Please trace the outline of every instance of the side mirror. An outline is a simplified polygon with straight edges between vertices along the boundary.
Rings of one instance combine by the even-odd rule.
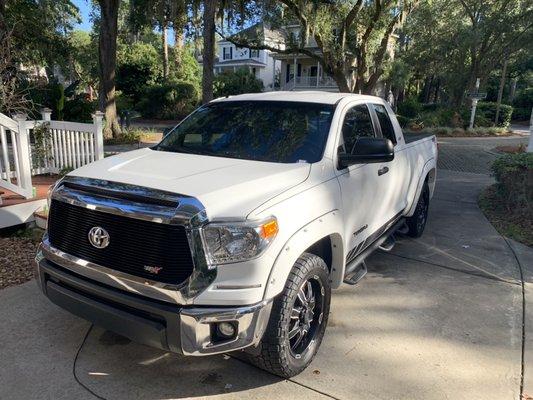
[[[394,147],[390,139],[382,138],[360,137],[355,144],[351,154],[343,153],[339,154],[339,167],[342,169],[355,164],[373,163],[388,162],[394,160]]]

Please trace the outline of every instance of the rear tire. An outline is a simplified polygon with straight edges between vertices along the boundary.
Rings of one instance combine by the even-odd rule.
[[[290,378],[302,372],[311,362],[316,354],[324,335],[328,319],[330,305],[331,289],[327,265],[320,257],[305,252],[295,263],[290,273],[282,293],[275,298],[267,327],[258,347],[245,352],[245,358],[253,364],[267,371],[284,378]]]
[[[411,237],[416,238],[421,237],[424,231],[427,221],[428,212],[429,204],[429,185],[425,182],[416,207],[414,214],[410,217],[405,220],[409,229],[407,235]]]

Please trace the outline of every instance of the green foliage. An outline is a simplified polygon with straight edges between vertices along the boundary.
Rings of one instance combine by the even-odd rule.
[[[158,52],[156,48],[150,44],[140,42],[136,42],[131,45],[121,45],[118,51],[117,58],[117,66],[116,86],[123,94],[132,98],[133,102],[138,102],[145,87],[154,84],[160,80],[162,75],[161,65]]]
[[[493,102],[479,102],[477,106],[476,115],[475,126],[493,126],[496,114],[497,103]],[[501,104],[499,113],[498,122],[495,126],[504,127],[508,127],[510,124],[513,111],[513,107],[505,104]]]
[[[88,32],[77,30],[71,33],[68,38],[68,42],[70,47],[70,63],[69,67],[72,71],[77,80],[81,82],[83,86],[96,86],[98,79],[98,45],[96,36],[91,36]]]
[[[404,133],[407,135],[412,134],[422,134],[452,137],[479,137],[502,136],[509,134],[509,132],[506,128],[496,127],[479,127],[471,129],[465,129],[460,127],[438,126],[433,127],[424,127],[417,129],[406,129]]]
[[[140,129],[123,129],[120,137],[116,138],[106,139],[105,142],[106,145],[131,144],[136,144],[140,142],[142,138],[144,131]]]
[[[532,173],[533,169],[533,153],[520,153],[516,154],[508,154],[497,159],[492,166],[492,171],[496,180],[496,193],[500,203],[509,211],[519,215],[522,221],[533,221],[533,186],[530,181],[529,177]],[[533,233],[530,231],[528,236],[532,237]]]
[[[32,154],[33,161],[33,165],[38,166],[44,166],[45,161],[49,161],[53,159],[51,152],[51,133],[48,123],[43,123],[34,126],[32,130],[32,134],[34,142]]]
[[[193,49],[189,46],[187,46],[181,50],[179,57],[179,62],[177,65],[173,65],[170,70],[169,80],[175,82],[188,82],[196,86],[199,90],[201,83],[201,79],[202,73],[201,68],[194,54]],[[175,59],[176,55],[175,52],[179,50],[173,49],[172,53]]]
[[[64,113],[64,118],[66,121],[81,122],[89,123],[92,122],[92,114],[97,110],[97,105],[95,101],[89,101],[85,94],[79,94],[73,96],[65,102]]]
[[[533,109],[533,87],[528,87],[518,93],[513,102],[513,106],[519,108],[525,108],[530,110],[530,112],[532,107]]]
[[[235,72],[227,71],[220,74],[215,77],[214,86],[214,93],[215,97],[221,97],[246,93],[255,93],[263,91],[263,84],[261,80],[257,78],[250,72],[246,69],[240,69]]]
[[[50,104],[52,108],[52,118],[56,120],[64,120],[64,115],[63,113],[65,105],[65,97],[64,88],[62,84],[58,83],[52,83],[50,86]]]
[[[155,85],[147,87],[144,91],[142,96],[142,100],[137,104],[136,108],[145,118],[172,119],[181,118],[189,114],[197,106],[199,99],[199,93],[197,87],[191,83],[183,82],[179,82],[160,85]]]
[[[398,104],[397,109],[397,114],[401,115],[401,116],[409,118],[413,118],[417,116],[422,110],[422,105],[414,98],[409,98],[404,101]]]

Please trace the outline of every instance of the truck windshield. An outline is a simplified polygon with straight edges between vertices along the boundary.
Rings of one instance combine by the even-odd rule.
[[[263,101],[224,101],[212,103],[200,108],[169,133],[154,149],[156,150],[263,161],[282,163],[306,162],[313,163],[321,159],[328,134],[335,106],[324,104],[297,102]]]

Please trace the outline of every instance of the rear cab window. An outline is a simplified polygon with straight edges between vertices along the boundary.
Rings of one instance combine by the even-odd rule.
[[[395,146],[397,143],[396,136],[394,128],[386,108],[381,104],[372,104],[379,122],[381,128],[381,132],[383,137],[389,139]]]

